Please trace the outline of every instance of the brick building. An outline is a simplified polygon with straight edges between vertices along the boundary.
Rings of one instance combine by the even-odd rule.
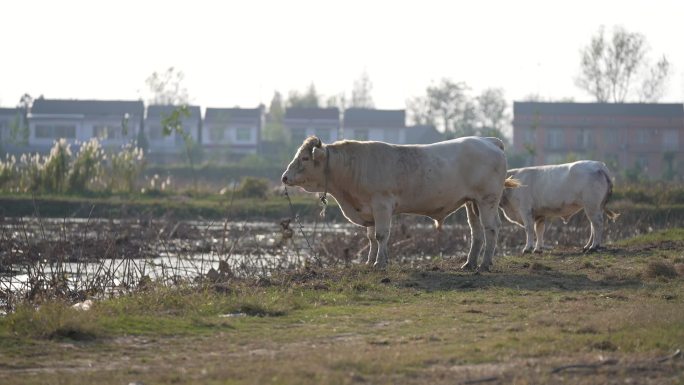
[[[520,102],[514,102],[513,139],[513,153],[524,156],[526,165],[556,164],[575,159],[588,159],[604,161],[617,173],[631,169],[637,169],[648,179],[659,179],[669,171],[675,179],[684,179],[684,104],[610,103]]]

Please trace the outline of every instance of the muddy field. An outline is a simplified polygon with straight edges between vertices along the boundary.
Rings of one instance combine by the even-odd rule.
[[[76,301],[90,296],[134,288],[142,282],[161,281],[172,284],[182,281],[195,281],[208,277],[239,276],[243,277],[268,276],[275,271],[289,271],[307,265],[322,267],[348,266],[365,262],[367,253],[365,230],[345,222],[322,220],[307,222],[286,218],[276,221],[251,222],[219,221],[176,221],[166,218],[157,219],[141,218],[120,219],[23,217],[1,219],[0,228],[0,304],[8,311],[13,303],[22,298],[55,294]],[[390,243],[391,263],[409,265],[436,258],[464,258],[469,247],[469,230],[460,214],[450,218],[442,231],[437,231],[429,219],[412,216],[398,216],[393,223]],[[684,226],[684,218],[663,214],[648,217],[630,216],[629,212],[614,223],[607,223],[606,237],[607,243],[664,228]],[[584,215],[576,215],[567,225],[558,220],[546,225],[545,240],[548,245],[570,249],[579,249],[589,236],[589,225]],[[500,232],[497,256],[517,255],[524,244],[524,230],[505,221]]]

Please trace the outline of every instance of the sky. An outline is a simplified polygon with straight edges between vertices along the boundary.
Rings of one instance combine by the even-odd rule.
[[[548,99],[572,98],[576,101],[592,101],[591,97],[574,85],[579,69],[579,52],[602,25],[609,29],[616,25],[644,34],[650,46],[649,56],[653,62],[665,54],[673,66],[663,102],[684,102],[684,0],[633,1],[593,0],[555,1],[468,1],[274,0],[212,1],[88,0],[2,0],[0,21],[0,106],[15,106],[25,92],[35,97],[79,99],[148,99],[145,80],[153,71],[162,72],[171,66],[183,72],[191,102],[206,107],[254,107],[261,103],[268,104],[276,89],[286,96],[290,90],[304,91],[312,82],[323,96],[350,94],[354,81],[367,72],[373,86],[372,95],[377,108],[403,109],[407,99],[424,94],[426,87],[444,77],[468,83],[474,96],[486,87],[502,88],[508,101],[520,100],[533,93]]]

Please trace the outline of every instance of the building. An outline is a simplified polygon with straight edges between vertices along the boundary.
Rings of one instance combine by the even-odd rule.
[[[202,146],[207,152],[209,157],[221,161],[236,159],[248,154],[256,154],[261,140],[261,133],[264,123],[264,110],[262,106],[254,109],[232,108],[207,108],[202,127]]]
[[[135,140],[142,127],[144,107],[143,101],[100,100],[71,100],[39,98],[35,100],[28,116],[29,134],[28,143],[31,150],[43,152],[47,151],[58,138],[65,138],[71,145],[87,141],[93,138],[99,138],[103,147],[117,147]]]
[[[364,141],[368,140],[385,142],[399,144],[407,143],[405,119],[405,110],[386,110],[359,108],[348,108],[344,114],[344,138]]]
[[[317,136],[325,143],[334,142],[340,138],[340,114],[338,108],[288,108],[285,113],[283,123],[286,132],[289,136],[292,144],[297,146],[303,142],[306,137],[313,135]]]
[[[148,105],[145,120],[144,130],[147,141],[148,153],[153,161],[181,161],[186,151],[184,133],[188,135],[194,143],[200,143],[201,115],[199,106],[188,106],[184,107],[171,105]],[[183,133],[174,130],[167,133],[164,132],[164,125],[169,123],[168,120],[176,117],[182,129]],[[187,113],[183,112],[182,108],[186,108]]]
[[[616,171],[632,169],[640,170],[646,176],[653,179],[660,178],[667,169],[673,170],[681,175],[684,165],[684,149],[682,145],[684,138],[684,106],[680,104],[613,103],[574,103],[514,102],[513,139],[513,148],[516,153],[526,155],[526,165],[556,164],[575,159],[590,159],[603,161]]]
[[[405,144],[427,144],[439,142],[445,140],[444,134],[439,132],[434,125],[417,125],[413,126],[409,126],[404,129]]]

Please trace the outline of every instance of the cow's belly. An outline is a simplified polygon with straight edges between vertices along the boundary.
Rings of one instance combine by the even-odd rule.
[[[369,205],[358,205],[355,207],[347,203],[338,201],[338,203],[343,214],[350,222],[357,225],[366,227],[374,225],[374,219],[372,214],[372,210]]]
[[[582,205],[576,204],[567,204],[563,205],[542,207],[533,210],[533,217],[569,217],[575,214],[582,209]]]

